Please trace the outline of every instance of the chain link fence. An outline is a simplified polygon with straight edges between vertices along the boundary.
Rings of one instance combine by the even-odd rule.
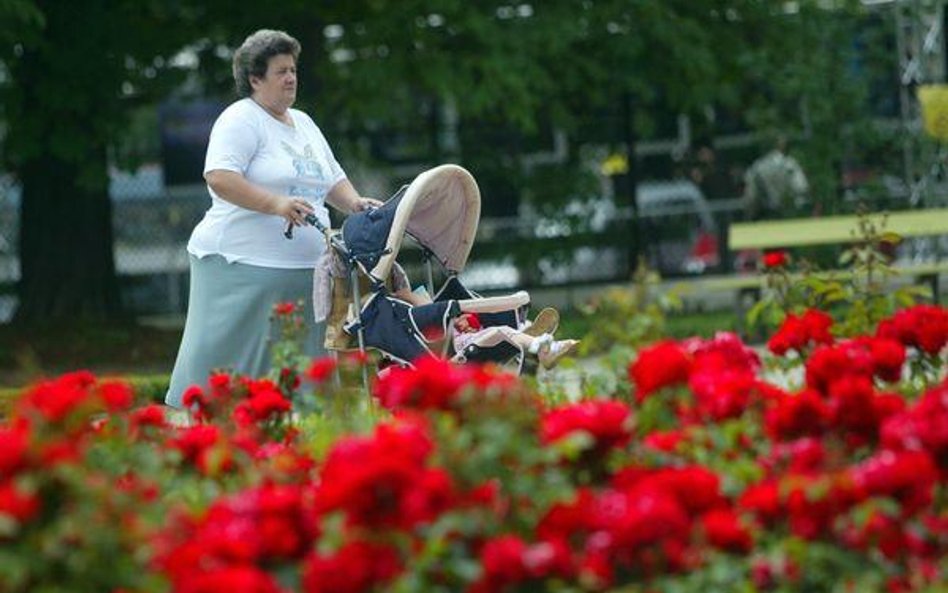
[[[683,180],[657,182],[644,181],[638,185],[637,216],[605,197],[568,205],[563,214],[580,225],[570,225],[559,219],[547,219],[521,207],[520,216],[482,219],[468,265],[461,275],[468,288],[485,293],[523,289],[627,281],[639,259],[667,278],[747,271],[757,264],[727,250],[728,225],[743,218],[743,202],[738,198],[707,200],[696,184]],[[159,166],[150,166],[131,174],[114,172],[110,189],[113,202],[114,255],[124,303],[130,312],[140,314],[181,314],[187,309],[188,263],[185,243],[211,202],[204,184],[165,188]],[[15,307],[15,284],[19,277],[18,243],[19,189],[9,177],[0,177],[0,321],[9,319]],[[393,177],[353,169],[352,177],[362,193],[383,199],[395,192]],[[408,241],[399,259],[415,284],[426,280],[420,254]],[[935,239],[936,246],[912,242],[906,257],[920,258],[926,250],[945,254],[944,237]],[[875,206],[891,209],[898,204],[889,201]],[[896,202],[901,202],[898,192],[890,191]]]

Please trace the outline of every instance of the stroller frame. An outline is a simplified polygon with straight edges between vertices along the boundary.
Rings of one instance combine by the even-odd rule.
[[[440,317],[445,341],[440,355],[445,358],[451,345],[452,326],[448,321],[462,311],[481,313],[487,326],[500,325],[519,327],[531,299],[523,290],[508,296],[484,298],[465,288],[458,277],[470,252],[480,213],[480,193],[470,173],[456,165],[441,165],[420,174],[411,184],[404,186],[380,207],[350,215],[344,222],[341,232],[333,232],[313,215],[306,216],[306,221],[324,234],[331,252],[343,263],[356,318],[344,326],[346,332],[355,337],[360,353],[367,349],[365,316],[368,308],[382,308],[386,312],[379,317],[398,317],[402,326],[413,326],[415,339],[421,343],[422,339],[415,317],[422,316],[430,322]],[[434,299],[432,305],[412,306],[387,292],[386,282],[397,264],[395,260],[405,235],[411,236],[421,249],[428,292]],[[489,344],[470,346],[452,358],[458,362],[479,362],[491,360],[491,352],[508,361],[518,355],[517,372],[523,372],[526,353],[522,347],[494,339]],[[439,292],[434,292],[433,258],[440,262],[447,276]],[[382,351],[384,355],[400,364],[411,364],[411,359],[377,345],[369,345]],[[461,203],[459,216],[447,210],[453,205],[435,197],[441,188],[450,196],[445,201]],[[363,301],[360,272],[368,279],[372,295]],[[412,218],[416,207],[421,209],[422,225]],[[363,367],[362,380],[368,392],[368,369]],[[379,233],[385,231],[385,246],[379,245]],[[426,338],[421,348],[430,354],[434,354],[428,346]],[[434,229],[428,229],[424,222],[433,223]],[[292,228],[288,227],[286,236],[291,237]]]

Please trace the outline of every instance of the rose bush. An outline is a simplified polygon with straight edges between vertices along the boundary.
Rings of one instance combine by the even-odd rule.
[[[948,576],[948,384],[944,378],[948,310],[923,304],[897,311],[864,335],[839,332],[832,317],[814,312],[787,316],[763,355],[729,333],[710,339],[662,340],[638,349],[614,392],[553,404],[528,383],[489,367],[455,365],[424,358],[412,370],[392,368],[373,383],[371,397],[338,388],[333,373],[361,374],[364,357],[295,361],[269,379],[217,374],[185,395],[190,413],[179,417],[158,406],[135,407],[130,387],[78,371],[28,388],[0,427],[0,591],[210,592],[531,591],[934,591]],[[333,425],[337,414],[348,414],[353,422]]]

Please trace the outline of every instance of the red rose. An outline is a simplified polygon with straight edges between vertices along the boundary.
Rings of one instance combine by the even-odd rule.
[[[528,578],[527,568],[525,564],[525,556],[527,549],[526,543],[518,537],[513,535],[503,535],[487,541],[481,551],[480,558],[483,570],[480,580],[473,585],[472,590],[478,592],[502,591],[514,586]]]
[[[320,357],[313,360],[306,372],[306,376],[309,380],[320,384],[328,380],[337,367],[337,362],[335,358],[331,357]]]
[[[629,377],[637,387],[636,397],[640,402],[659,389],[673,385],[686,383],[691,369],[691,358],[679,344],[671,340],[664,340],[640,351],[637,358],[628,368]]]
[[[750,532],[741,522],[738,516],[733,510],[723,508],[710,511],[701,517],[701,523],[707,541],[713,546],[720,549],[740,553],[748,553],[752,547],[752,538]]]
[[[29,431],[24,423],[17,426],[0,425],[0,479],[12,475],[26,465],[29,446]]]
[[[569,404],[546,412],[541,421],[541,437],[544,443],[552,443],[578,431],[583,431],[594,439],[593,449],[600,452],[616,447],[621,447],[628,443],[631,437],[631,428],[630,424],[631,412],[628,406],[621,402],[609,400],[592,400],[573,404]]]
[[[770,269],[785,266],[788,262],[788,254],[784,251],[772,251],[764,254],[762,258],[763,267]]]
[[[227,566],[204,572],[193,571],[188,577],[181,580],[175,590],[190,593],[218,593],[222,591],[248,593],[281,593],[281,589],[273,577],[263,570],[250,566]]]
[[[281,302],[275,304],[273,308],[273,313],[278,316],[285,316],[293,314],[296,310],[296,305],[292,302]]]
[[[425,356],[416,360],[414,368],[401,368],[393,367],[373,385],[373,394],[385,408],[392,409],[404,408],[429,409],[449,409],[453,407],[455,398],[473,377],[471,368],[455,365],[448,361],[431,356]]]
[[[5,515],[12,518],[19,523],[25,523],[37,515],[41,507],[41,503],[39,499],[35,494],[23,491],[11,482],[4,483],[0,482],[0,516]]]
[[[167,426],[165,411],[165,407],[156,404],[152,404],[135,410],[131,414],[131,423],[133,428],[138,429],[147,426],[162,428]]]
[[[345,545],[332,555],[313,554],[306,560],[303,570],[303,593],[366,593],[376,590],[383,590],[379,586],[397,576],[402,570],[402,564],[395,549],[386,545],[356,541]]]

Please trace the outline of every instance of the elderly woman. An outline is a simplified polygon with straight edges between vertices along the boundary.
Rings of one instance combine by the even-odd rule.
[[[165,402],[181,407],[183,393],[190,385],[205,385],[211,371],[220,368],[254,376],[263,376],[269,366],[270,314],[275,303],[307,301],[311,294],[313,266],[325,248],[323,236],[315,228],[304,224],[304,217],[312,212],[328,226],[326,203],[347,214],[380,204],[375,200],[359,196],[347,178],[319,128],[307,114],[292,108],[298,91],[296,63],[301,49],[297,40],[282,31],[259,30],[248,37],[233,56],[233,74],[240,99],[224,110],[212,128],[203,171],[212,203],[201,222],[195,227],[187,247],[190,261],[190,287],[188,317]],[[321,354],[323,327],[312,322],[311,303],[304,305],[303,318],[308,325],[304,351],[310,355]],[[299,226],[291,239],[284,238],[285,225]]]

